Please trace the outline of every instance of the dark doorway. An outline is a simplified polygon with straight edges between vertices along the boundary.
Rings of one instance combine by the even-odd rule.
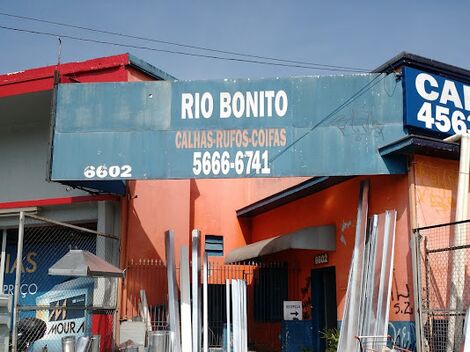
[[[326,267],[328,268],[315,269],[311,271],[311,290],[312,308],[313,346],[315,352],[324,352],[326,348],[325,340],[321,336],[321,330],[332,328],[337,328],[337,315],[336,290],[335,267]]]

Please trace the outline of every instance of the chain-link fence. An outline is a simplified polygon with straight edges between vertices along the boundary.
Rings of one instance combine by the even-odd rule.
[[[420,310],[422,326],[423,350],[433,352],[446,351],[444,352],[460,351],[464,340],[464,334],[463,330],[465,314],[470,302],[470,278],[469,274],[470,254],[470,220],[457,223],[453,223],[417,229],[415,233],[419,245],[418,264],[421,292],[421,305]]]
[[[5,286],[7,293],[15,294],[13,312],[12,351],[62,351],[62,337],[73,336],[78,339],[83,336],[100,335],[101,351],[110,351],[113,347],[114,326],[117,295],[117,278],[104,278],[60,276],[49,275],[49,268],[72,249],[85,250],[104,258],[112,263],[117,254],[113,253],[118,246],[118,238],[96,232],[96,223],[83,224],[79,227],[50,220],[32,215],[24,215],[17,230],[8,230],[8,247],[15,249],[8,252],[5,271]]]

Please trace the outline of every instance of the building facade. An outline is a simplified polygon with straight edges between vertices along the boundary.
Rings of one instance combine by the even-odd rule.
[[[165,261],[165,230],[174,230],[176,251],[191,244],[191,229],[202,231],[201,250],[209,255],[213,275],[210,281],[213,299],[209,310],[213,320],[214,345],[222,345],[224,315],[216,310],[224,279],[244,277],[253,291],[248,294],[249,343],[258,350],[325,350],[322,330],[343,326],[345,313],[354,302],[348,301],[349,278],[354,256],[368,257],[358,251],[358,210],[364,183],[368,184],[367,211],[369,215],[396,212],[393,245],[384,256],[383,263],[391,263],[388,304],[389,316],[388,332],[397,345],[413,350],[418,346],[437,346],[448,337],[449,318],[430,314],[430,294],[437,296],[436,310],[452,306],[449,282],[455,271],[452,267],[452,254],[445,254],[446,267],[440,277],[428,256],[445,248],[455,252],[455,232],[450,225],[442,228],[443,244],[420,258],[422,252],[412,246],[417,239],[427,237],[416,229],[455,222],[460,145],[443,139],[465,129],[470,107],[469,71],[409,54],[401,54],[371,73],[372,77],[389,77],[377,82],[383,101],[392,100],[392,105],[372,105],[356,93],[356,105],[333,113],[333,122],[329,126],[339,138],[335,143],[326,137],[321,142],[326,154],[317,155],[314,150],[303,150],[302,158],[316,160],[325,167],[334,166],[337,173],[305,175],[301,177],[147,180],[85,182],[77,179],[59,184],[44,181],[48,168],[53,78],[57,66],[0,76],[0,102],[3,112],[2,158],[8,167],[0,170],[3,181],[0,208],[13,215],[22,209],[36,212],[44,217],[87,226],[120,236],[120,245],[105,243],[102,251],[106,259],[129,270],[120,290],[119,314],[122,319],[131,319],[138,315],[138,293],[143,287],[156,314],[152,319],[163,324],[166,300],[165,277],[160,271]],[[123,82],[150,80],[173,80],[170,76],[126,54],[120,56],[60,65],[60,83]],[[283,301],[301,301],[303,318],[284,319]],[[0,223],[14,239],[16,219],[6,216]],[[358,170],[371,170],[371,165],[383,159],[389,162],[379,173]],[[355,160],[353,144],[372,147]],[[342,106],[349,100],[325,101],[325,108]],[[350,154],[351,169],[342,168],[338,161]],[[460,310],[468,307],[469,297],[465,292],[461,297]],[[376,120],[374,114],[380,114],[389,124]],[[464,278],[459,286],[469,292]],[[429,338],[429,331],[433,331],[439,339]],[[337,77],[339,87],[347,78]],[[315,245],[305,245],[313,236]],[[428,263],[424,271],[418,265]],[[304,246],[295,244],[298,239]]]
[[[78,248],[82,246],[112,263],[119,264],[119,240],[101,237],[77,238],[77,231],[53,223],[57,221],[77,225],[91,230],[113,235],[119,239],[121,235],[121,197],[127,193],[123,182],[115,183],[100,190],[94,186],[71,183],[63,184],[47,181],[50,153],[51,121],[55,84],[78,84],[96,82],[127,82],[147,80],[160,80],[169,77],[155,68],[127,54],[32,69],[0,76],[1,161],[4,166],[0,171],[1,184],[0,189],[0,226],[7,244],[2,292],[13,294],[15,287],[19,218],[20,210],[40,218],[26,217],[19,306],[36,306],[61,302],[70,297],[81,297],[77,292],[88,292],[77,283],[77,289],[63,288],[62,279],[48,275],[48,269],[71,248]],[[36,316],[24,311],[18,314],[20,324],[23,319],[32,316],[49,321],[43,340],[52,350],[55,343],[60,346],[60,338],[71,332],[73,324],[77,324],[77,330],[83,321],[65,316],[53,320],[47,310],[37,310]],[[107,311],[94,311],[87,323],[86,334],[109,330],[103,335],[102,350],[113,343],[113,320]],[[89,304],[100,305],[96,296]],[[76,158],[76,154],[71,154],[70,159]]]

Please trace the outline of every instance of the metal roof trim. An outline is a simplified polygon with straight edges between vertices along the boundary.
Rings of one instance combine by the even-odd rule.
[[[158,80],[176,80],[176,78],[162,70],[143,60],[129,53],[128,54],[129,62],[130,66],[134,67]]]
[[[404,155],[410,155],[414,154],[425,155],[447,159],[458,160],[460,152],[460,147],[458,143],[445,142],[445,141],[435,138],[424,136],[410,135],[391,143],[378,149],[381,156]]]
[[[470,70],[465,69],[421,56],[406,52],[402,52],[389,60],[372,71],[374,73],[390,73],[404,66],[412,67],[434,73],[463,82],[470,83]]]

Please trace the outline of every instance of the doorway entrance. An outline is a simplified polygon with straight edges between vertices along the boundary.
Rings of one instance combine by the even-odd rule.
[[[335,267],[327,267],[325,268],[315,269],[311,271],[311,291],[312,313],[312,326],[313,342],[314,351],[319,352],[324,352],[326,348],[325,340],[321,336],[323,335],[320,333],[326,329],[337,328],[337,315]]]

